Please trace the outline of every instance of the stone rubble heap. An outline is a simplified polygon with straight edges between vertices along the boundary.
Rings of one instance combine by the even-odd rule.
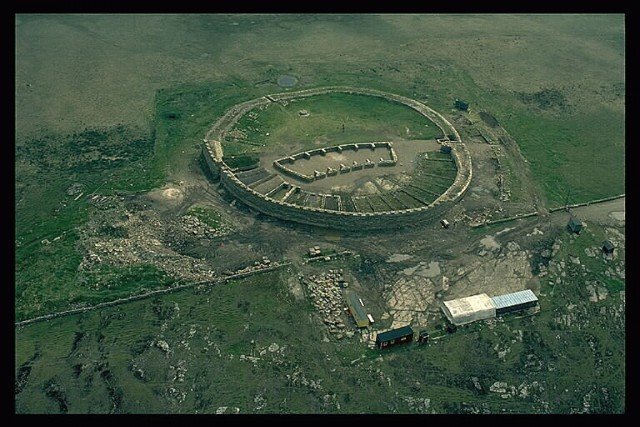
[[[145,207],[138,209],[125,206],[124,198],[111,196],[99,196],[103,204],[102,209],[94,212],[88,222],[78,229],[79,245],[84,256],[77,271],[92,271],[100,265],[119,266],[127,266],[141,264],[150,264],[177,280],[204,281],[215,279],[217,275],[204,259],[194,257],[181,253],[180,247],[185,239],[194,239],[218,237],[229,231],[224,226],[216,230],[210,227],[197,218],[189,215],[175,220],[169,220],[162,218],[154,211]],[[94,203],[99,199],[95,198]]]
[[[321,315],[330,332],[338,339],[353,336],[353,331],[346,331],[347,327],[343,320],[344,318],[345,304],[341,288],[345,283],[342,269],[331,269],[327,272],[319,275],[311,275],[304,281],[311,296],[313,305]]]
[[[241,274],[263,269],[274,266],[279,264],[277,262],[272,264],[272,261],[268,257],[264,256],[261,260],[256,260],[253,265],[249,266],[243,268],[229,273],[229,275]]]
[[[191,215],[185,215],[181,217],[181,224],[184,230],[188,233],[200,238],[214,238],[222,236],[228,234],[228,230],[224,225],[217,229],[211,227],[202,221],[198,217]]]

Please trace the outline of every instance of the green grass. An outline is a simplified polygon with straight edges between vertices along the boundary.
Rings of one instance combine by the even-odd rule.
[[[441,136],[441,131],[435,124],[410,108],[378,97],[335,93],[298,99],[290,103],[285,107],[276,103],[270,104],[262,110],[256,109],[257,117],[254,119],[245,114],[235,127],[247,136],[243,139],[251,144],[224,143],[225,151],[228,144],[234,150],[239,150],[238,145],[242,145],[247,150],[256,150],[256,146],[272,147],[289,144],[302,145],[303,149],[350,142],[367,142],[397,138],[418,139],[430,139]],[[301,110],[308,110],[309,116],[304,118],[297,113]]]
[[[604,273],[605,268],[611,266],[611,263],[605,263],[605,259],[601,250],[603,241],[611,237],[607,235],[604,229],[593,223],[589,223],[587,227],[582,229],[581,233],[575,237],[575,239],[570,238],[567,231],[563,240],[566,243],[561,246],[559,253],[560,258],[566,258],[570,255],[579,257],[581,264],[585,265],[590,271],[588,278],[592,281],[597,281],[604,284],[610,292],[617,292],[624,289],[624,282],[616,278],[609,278]],[[624,259],[625,255],[625,250],[624,245],[620,245],[615,249],[618,255]],[[591,248],[595,253],[595,257],[588,257],[585,253],[585,248]]]
[[[16,303],[18,319],[28,314],[43,314],[50,310],[50,301],[57,300],[56,308],[81,293],[75,281],[76,269],[81,257],[76,248],[75,228],[86,220],[91,208],[84,197],[91,193],[106,194],[144,191],[160,185],[186,168],[197,155],[202,137],[210,125],[232,104],[274,91],[245,84],[233,87],[212,83],[182,86],[157,92],[154,134],[145,136],[141,131],[120,126],[106,129],[91,129],[71,135],[53,135],[19,143],[16,150]],[[531,110],[507,92],[486,93],[462,70],[447,65],[445,73],[425,66],[421,79],[429,80],[433,89],[427,103],[445,114],[450,106],[446,99],[455,93],[473,104],[485,105],[518,142],[551,206],[562,204],[569,190],[571,202],[579,202],[624,192],[624,146],[623,115],[616,109],[603,106],[580,107],[570,114]],[[314,137],[325,136],[324,144],[385,136],[406,136],[405,126],[409,127],[411,138],[434,137],[435,126],[423,127],[424,118],[408,108],[376,98],[335,94],[299,100],[284,107],[273,105],[259,114],[254,135],[265,143],[274,144],[287,140],[312,146]],[[404,95],[421,97],[417,76],[410,77],[411,84],[403,88],[398,77],[382,81],[369,74],[348,73],[334,72],[331,82],[316,81],[318,87],[325,83],[375,87]],[[76,201],[64,193],[75,182],[86,184],[85,195]],[[311,112],[311,117],[298,117],[297,111],[304,108]],[[43,239],[51,240],[62,235],[61,239],[46,246],[40,243]],[[246,144],[237,144],[236,154],[246,151]],[[230,144],[224,147],[227,154],[234,154]],[[42,185],[41,176],[47,176],[46,185]],[[515,198],[519,194],[516,188],[511,188]],[[253,154],[261,147],[250,146]],[[263,137],[268,127],[270,136]],[[345,125],[344,135],[341,129],[342,121]],[[512,180],[512,187],[520,185]]]
[[[85,222],[91,209],[87,199],[90,194],[111,194],[115,192],[130,192],[151,188],[156,182],[147,174],[152,160],[149,156],[153,145],[152,140],[136,131],[120,126],[113,128],[98,130],[94,129],[67,136],[50,135],[39,139],[24,141],[16,147],[16,194],[15,227],[16,239],[15,264],[16,318],[21,320],[29,316],[67,308],[70,302],[75,301],[85,292],[75,281],[78,266],[82,257],[77,250],[77,238],[76,227]],[[67,195],[66,191],[75,182],[83,185],[82,194]]]
[[[450,155],[437,152],[427,152],[428,158],[419,155],[416,161],[416,169],[412,175],[411,184],[429,192],[429,200],[435,200],[438,196],[448,189],[455,179],[457,173],[455,163],[439,161],[429,159],[434,159],[447,160],[451,159]],[[414,188],[410,187],[406,191],[416,191]]]
[[[196,217],[203,222],[212,228],[217,229],[221,226],[223,222],[222,217],[220,213],[212,209],[199,206],[192,206],[187,212],[188,215],[192,215]]]
[[[103,129],[89,129],[69,135],[47,135],[40,138],[22,141],[16,147],[16,257],[15,261],[16,319],[21,320],[30,317],[68,308],[71,303],[107,301],[126,294],[125,290],[135,290],[138,282],[145,283],[145,276],[131,276],[126,269],[114,275],[121,278],[115,280],[129,285],[115,286],[98,294],[90,292],[77,282],[77,269],[82,257],[77,248],[76,228],[85,222],[92,209],[86,197],[92,194],[122,194],[142,192],[160,186],[186,168],[193,159],[197,158],[202,138],[208,126],[227,108],[250,93],[213,85],[158,91],[154,132],[146,136],[142,131],[121,126]],[[65,191],[74,183],[84,184],[83,195],[77,200]],[[144,287],[165,286],[166,279],[144,284]],[[51,244],[40,243],[47,238]]]
[[[235,104],[257,95],[255,88],[237,87],[229,87],[228,85],[211,83],[198,85],[186,85],[158,91],[156,97],[156,113],[155,118],[156,140],[153,173],[159,176],[169,177],[186,169],[193,158],[197,156],[201,148],[204,136],[213,123],[229,108]]]
[[[503,124],[519,144],[525,158],[529,160],[532,173],[546,196],[551,207],[562,206],[569,191],[571,203],[578,203],[624,193],[625,158],[624,139],[624,114],[607,108],[595,108],[582,114],[570,115],[562,118],[527,114],[527,111],[518,112]]]
[[[492,328],[482,322],[471,324],[426,345],[403,346],[384,351],[370,350],[357,340],[322,342],[323,325],[310,319],[311,304],[295,300],[287,290],[287,272],[273,272],[224,284],[205,292],[188,290],[152,299],[23,327],[16,332],[16,371],[30,367],[28,379],[16,397],[17,412],[59,412],[58,406],[42,389],[53,380],[67,395],[68,412],[213,412],[220,406],[240,407],[241,413],[412,412],[404,396],[430,398],[430,411],[450,413],[464,412],[472,405],[494,413],[569,412],[581,407],[583,395],[591,392],[593,412],[620,412],[624,410],[624,333],[614,315],[601,315],[601,309],[614,310],[619,300],[616,294],[596,304],[587,302],[578,277],[569,276],[550,296],[551,287],[543,283],[540,313],[532,317],[509,316]],[[516,387],[536,381],[543,387],[530,389],[530,396],[505,399],[487,389],[498,380]],[[567,311],[568,304],[575,304],[582,327],[559,327],[552,319]],[[187,367],[184,382],[170,380],[180,362]],[[166,356],[150,343],[164,339],[173,351]],[[177,404],[168,391],[170,387],[186,393],[183,403]],[[284,357],[267,350],[272,342],[285,347]],[[503,360],[498,359],[496,348],[511,348]],[[470,378],[477,377],[484,391],[476,391]],[[325,403],[326,395],[334,396],[340,407]],[[261,358],[255,363],[240,359],[241,354]],[[569,244],[562,256],[576,250],[577,240]],[[134,374],[134,365],[145,371],[143,380]],[[268,405],[257,411],[260,394]],[[123,397],[114,408],[110,395]],[[600,387],[606,387],[609,399],[604,399]],[[314,389],[308,381],[318,382],[322,388]],[[81,373],[74,374],[75,367],[85,365]],[[295,383],[291,379],[296,371],[299,376]],[[363,355],[363,361],[350,364]],[[590,350],[587,340],[594,343]]]
[[[304,358],[301,345],[311,339],[321,341],[318,333],[312,330],[305,313],[306,306],[294,302],[276,272],[249,279],[227,283],[206,293],[181,292],[172,296],[131,303],[126,309],[118,308],[55,320],[47,324],[36,324],[18,331],[16,364],[21,365],[40,347],[41,355],[31,371],[30,381],[32,385],[19,395],[18,409],[53,411],[58,410],[43,393],[41,385],[53,377],[66,389],[70,412],[109,412],[111,405],[103,387],[100,364],[111,371],[125,399],[116,412],[178,412],[178,408],[167,401],[167,389],[170,384],[167,372],[166,359],[158,349],[148,347],[149,337],[162,337],[176,347],[172,364],[183,358],[188,362],[188,382],[174,384],[179,389],[189,389],[192,379],[199,378],[196,391],[188,394],[188,405],[202,412],[212,412],[219,406],[240,406],[244,412],[253,402],[255,394],[265,390],[269,398],[288,389],[284,374],[290,367],[280,366],[280,371],[272,369],[268,356],[255,368],[248,362],[238,360],[238,354],[250,354],[253,340],[262,348],[274,342],[286,347],[294,356],[291,363],[301,363]],[[138,380],[128,368],[132,360],[143,366],[149,377],[147,381]],[[188,341],[193,351],[178,348],[182,335],[192,327],[197,329],[196,336]],[[293,389],[293,400],[307,405],[309,391]],[[71,351],[75,330],[87,334],[76,352]],[[76,379],[72,373],[74,365],[86,363],[90,367]],[[55,343],[44,346],[42,329],[54,328],[47,338],[57,337]],[[214,348],[206,344],[208,339],[219,345],[224,357],[219,358]],[[315,360],[323,361],[322,351],[310,349]],[[158,328],[163,321],[167,326],[163,334]],[[291,334],[291,324],[297,324],[296,333]],[[235,354],[233,361],[226,356],[231,353]],[[267,412],[277,410],[272,404]]]
[[[85,125],[114,113],[141,124],[140,102],[125,102],[163,86],[155,101],[154,135],[130,129],[125,139],[112,129],[99,129],[97,134],[55,136],[54,140],[34,139],[27,152],[16,150],[16,309],[19,316],[50,311],[49,300],[64,306],[80,292],[74,280],[79,257],[74,229],[85,221],[91,209],[83,198],[75,201],[64,193],[73,182],[86,183],[88,193],[143,191],[179,177],[195,157],[207,128],[230,105],[282,89],[273,84],[278,75],[288,73],[300,78],[299,88],[329,85],[349,85],[375,88],[419,99],[449,117],[455,97],[469,101],[472,108],[491,112],[518,143],[551,207],[563,204],[568,190],[573,203],[624,192],[624,24],[622,15],[466,16],[430,15],[306,16],[230,16],[164,17],[162,36],[157,37],[158,17],[119,22],[109,17],[22,17],[16,34],[22,47],[34,42],[28,28],[59,33],[38,39],[43,49],[22,49],[17,57],[17,129],[22,131]],[[491,330],[478,324],[425,347],[405,347],[386,352],[382,361],[359,343],[322,343],[320,328],[309,323],[307,304],[291,301],[278,274],[215,288],[208,294],[183,293],[29,326],[16,331],[16,371],[33,358],[29,382],[16,397],[17,412],[57,412],[60,406],[42,390],[53,379],[66,393],[70,412],[212,412],[219,406],[237,406],[250,413],[260,392],[268,402],[264,412],[361,412],[410,411],[402,395],[431,398],[430,411],[464,413],[467,404],[477,404],[492,412],[567,412],[580,407],[583,395],[593,391],[592,409],[597,412],[624,412],[624,326],[610,314],[625,283],[604,277],[599,260],[586,258],[581,251],[603,237],[592,227],[593,237],[583,232],[560,256],[575,252],[612,294],[604,302],[586,303],[582,275],[571,276],[553,288],[543,281],[540,314],[530,319],[510,319],[507,327],[524,330],[523,343],[516,342],[504,362],[497,361],[492,347],[514,337],[504,323]],[[540,397],[549,402],[548,410],[526,399],[502,399],[495,393],[476,393],[469,378],[478,376],[485,389],[496,380],[514,385],[535,380],[546,386]],[[237,359],[253,339],[262,347],[274,342],[291,346],[284,365],[267,358],[255,367]],[[166,393],[170,368],[187,359],[187,379],[177,387],[188,393],[183,407],[173,403]],[[146,286],[163,279],[146,269],[122,272],[123,281],[106,271],[124,292],[133,290],[139,282],[125,278],[145,277]],[[345,108],[331,120],[317,120],[318,135],[334,140],[343,138],[339,122],[349,110]],[[200,328],[190,341],[191,351],[179,346],[193,324],[210,332],[209,337],[221,347],[223,359],[205,347]],[[566,110],[523,102],[548,89],[570,107]],[[285,379],[298,366],[309,379],[322,380],[322,393]],[[584,326],[561,328],[552,319],[567,312],[574,303]],[[71,55],[72,62],[42,55],[68,42],[80,55]],[[314,119],[314,107],[291,103],[291,121]],[[113,75],[112,63],[124,72],[111,78],[96,79],[76,57],[87,58],[98,73]],[[262,150],[252,144],[225,144],[225,155]],[[405,137],[402,127],[384,127],[370,117],[360,117],[381,132]],[[148,343],[163,337],[175,351],[169,358]],[[145,366],[149,381],[138,380],[128,367],[134,361]],[[304,128],[290,126],[297,143],[313,145]],[[334,393],[342,408],[324,407],[323,396]],[[176,81],[216,78],[217,81],[176,87]],[[357,138],[357,125],[346,120],[344,137]],[[77,36],[87,23],[97,35],[94,40]],[[104,108],[92,106],[95,93],[107,94]],[[524,367],[527,356],[540,359],[542,368]],[[154,41],[146,51],[135,48],[141,37]],[[27,92],[32,84],[45,95],[34,101]],[[364,353],[372,358],[353,367],[349,362]],[[506,228],[508,223],[476,229],[481,233]],[[76,351],[71,351],[76,332],[85,332]],[[307,108],[313,116],[299,119],[297,109]],[[42,68],[54,59],[59,74]],[[170,319],[175,301],[180,305],[179,317]],[[88,366],[76,378],[74,369],[78,364]],[[376,368],[389,375],[392,385],[378,375]],[[607,388],[610,400],[602,399],[601,387]],[[168,61],[158,67],[157,56]],[[114,408],[110,395],[121,403]]]

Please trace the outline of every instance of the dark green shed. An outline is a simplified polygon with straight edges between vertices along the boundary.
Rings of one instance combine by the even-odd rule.
[[[382,333],[378,333],[376,337],[376,345],[381,349],[400,344],[411,343],[413,340],[414,330],[409,326],[403,326],[403,327],[395,329],[390,330]]]
[[[569,230],[570,231],[574,233],[579,234],[583,226],[582,222],[578,219],[574,217],[571,217],[567,226]]]
[[[467,102],[457,99],[455,101],[455,107],[460,110],[463,111],[467,111],[469,106],[469,105]]]

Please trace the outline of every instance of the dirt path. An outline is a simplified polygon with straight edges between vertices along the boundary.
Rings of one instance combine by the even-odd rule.
[[[582,220],[595,222],[605,224],[618,221],[624,223],[624,220],[620,221],[614,217],[622,217],[619,213],[624,213],[626,197],[624,197],[613,200],[570,209],[570,212]],[[565,211],[561,210],[551,214],[554,220],[559,220],[569,214]],[[563,213],[566,215],[555,215],[557,214]]]

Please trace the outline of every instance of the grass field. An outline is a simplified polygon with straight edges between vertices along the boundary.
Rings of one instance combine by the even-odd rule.
[[[299,82],[292,90],[332,85],[368,87],[415,98],[451,118],[456,97],[469,102],[472,111],[488,111],[517,142],[549,207],[601,198],[625,192],[625,24],[623,15],[66,15],[16,15],[15,20],[15,307],[17,320],[170,284],[166,276],[150,265],[96,269],[94,281],[111,285],[95,291],[77,271],[82,258],[78,230],[96,211],[88,196],[138,193],[183,180],[193,169],[206,131],[225,110],[242,101],[285,90],[275,83],[281,74],[295,75]],[[241,412],[580,412],[586,395],[594,412],[624,412],[624,313],[620,295],[625,282],[606,276],[601,260],[582,257],[585,248],[599,243],[607,233],[594,226],[586,232],[564,244],[557,258],[567,262],[567,275],[556,286],[542,280],[540,315],[491,325],[478,324],[424,347],[398,348],[382,357],[354,341],[324,342],[321,326],[309,320],[310,307],[287,293],[287,274],[274,273],[221,286],[203,294],[191,291],[19,328],[15,334],[16,412],[215,412],[220,406],[239,407]],[[374,137],[430,138],[437,129],[408,108],[370,97],[331,95],[300,100],[283,107],[272,105],[251,122],[246,118],[239,124],[254,145],[228,144],[226,155],[259,150],[290,140],[303,146]],[[598,280],[610,291],[607,300],[589,303],[582,274],[568,259],[577,253],[591,271],[588,280]],[[504,398],[488,389],[497,380],[518,388],[525,383],[528,395]],[[218,224],[218,218],[208,212],[195,212],[209,224]],[[514,198],[529,183],[511,182]],[[273,240],[286,241],[293,235],[285,228]],[[159,341],[167,341],[171,352],[165,354]],[[300,109],[308,109],[310,117],[297,116]],[[273,342],[286,349],[269,351]],[[254,236],[244,235],[242,245]]]
[[[579,203],[624,193],[625,189],[624,180],[625,175],[624,116],[608,108],[599,108],[581,117],[573,115],[560,120],[556,117],[541,117],[530,121],[524,112],[503,124],[515,137],[525,157],[529,160],[532,171],[552,207],[563,206],[569,193],[569,203]]]
[[[561,286],[542,285],[540,314],[526,318],[509,317],[501,323],[470,325],[425,346],[414,345],[385,351],[370,350],[356,340],[323,342],[321,322],[309,316],[309,303],[296,301],[287,290],[287,273],[271,273],[228,283],[203,292],[189,290],[153,299],[20,328],[16,333],[16,372],[20,380],[16,386],[17,412],[187,412],[210,413],[223,406],[238,407],[241,413],[404,412],[467,412],[474,408],[489,412],[566,413],[582,409],[581,397],[589,392],[592,412],[620,412],[624,410],[624,314],[619,313],[620,296],[615,291],[604,301],[589,304],[578,276],[568,276]],[[503,382],[517,395],[505,398],[489,389],[496,382]],[[582,236],[567,245],[562,254],[575,253],[583,243]],[[572,327],[556,321],[563,315],[575,315]],[[159,347],[159,341],[167,342],[167,353]],[[501,358],[496,355],[503,350],[507,354]],[[564,254],[559,259],[570,263]]]
[[[153,160],[153,142],[143,135],[125,127],[117,127],[112,129],[88,130],[65,138],[52,136],[31,140],[16,147],[16,155],[19,160],[16,164],[16,254],[15,263],[16,317],[21,320],[29,316],[67,308],[70,303],[86,302],[97,298],[92,292],[76,283],[77,268],[82,257],[76,248],[77,238],[76,227],[86,221],[90,208],[87,197],[94,194],[128,193],[152,188],[160,182],[149,173]],[[78,191],[68,194],[74,185],[78,186]]]
[[[77,269],[82,257],[77,248],[77,226],[84,223],[92,209],[88,202],[89,195],[131,194],[149,190],[163,185],[168,180],[176,180],[200,152],[202,132],[214,121],[215,117],[239,100],[238,95],[214,93],[215,87],[209,86],[195,90],[182,88],[157,94],[157,115],[152,133],[146,136],[142,130],[129,128],[123,125],[104,129],[89,129],[68,136],[50,135],[25,141],[16,146],[16,259],[15,264],[16,316],[18,320],[67,308],[69,304],[95,302],[113,299],[127,294],[126,290],[140,289],[146,286],[166,286],[167,280],[147,280],[143,277],[138,278],[127,270],[110,269],[108,276],[113,283],[112,292],[102,292],[98,295],[78,283]],[[74,185],[81,185],[80,190],[72,195],[66,193]],[[47,176],[46,185],[42,185],[42,176]]]
[[[255,151],[257,146],[270,147],[295,144],[305,149],[334,145],[342,143],[382,141],[400,138],[411,139],[431,139],[442,136],[442,132],[434,123],[408,107],[376,97],[338,93],[296,99],[285,107],[279,104],[270,104],[263,110],[254,110],[257,114],[254,119],[245,114],[235,127],[246,135],[241,143],[224,142],[223,147],[234,152],[246,151]],[[302,110],[307,110],[310,116],[304,117],[297,114]]]

